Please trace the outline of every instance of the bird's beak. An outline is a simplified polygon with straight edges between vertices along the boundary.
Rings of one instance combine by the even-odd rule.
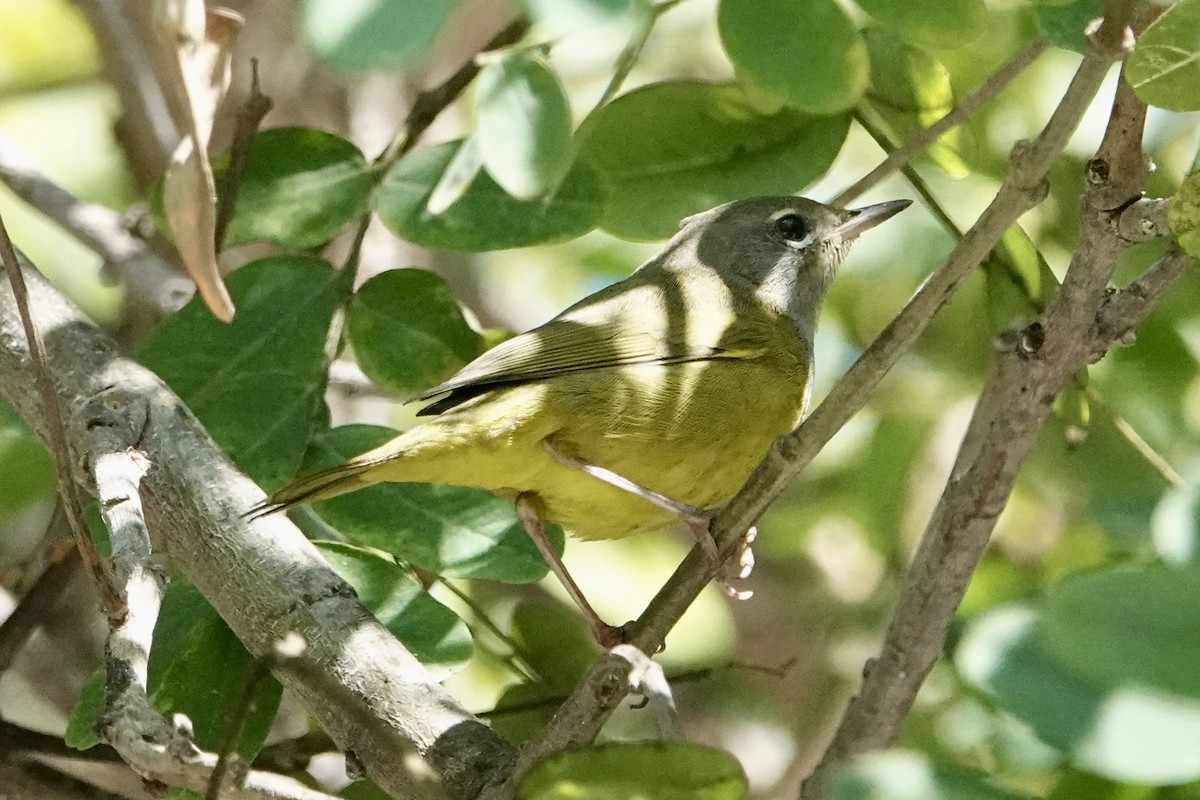
[[[851,209],[847,211],[847,217],[834,233],[844,241],[853,240],[867,230],[890,218],[909,206],[912,201],[907,199],[901,199],[876,204],[857,209]]]

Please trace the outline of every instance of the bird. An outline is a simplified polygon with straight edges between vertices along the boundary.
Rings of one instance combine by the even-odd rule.
[[[794,195],[742,198],[685,218],[665,247],[626,278],[586,297],[542,325],[496,345],[418,399],[433,401],[418,414],[431,419],[346,462],[287,484],[245,512],[252,519],[382,482],[423,482],[482,488],[514,502],[519,520],[582,613],[598,643],[608,648],[624,640],[624,629],[604,623],[582,594],[547,537],[546,523],[554,522],[579,539],[606,540],[666,528],[684,519],[708,555],[717,557],[707,522],[738,491],[777,438],[799,426],[811,396],[815,334],[820,306],[851,244],[864,232],[906,208],[912,201],[896,200],[848,210]]]

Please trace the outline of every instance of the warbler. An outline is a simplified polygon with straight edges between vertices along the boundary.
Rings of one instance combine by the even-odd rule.
[[[427,482],[483,488],[515,501],[521,522],[582,611],[598,641],[608,646],[620,640],[620,630],[602,622],[572,580],[544,533],[548,521],[583,539],[611,539],[663,528],[684,517],[709,552],[716,554],[706,524],[714,510],[734,495],[777,438],[797,427],[807,409],[812,385],[814,335],[821,303],[852,242],[861,234],[910,205],[903,199],[849,210],[794,196],[767,196],[734,201],[687,218],[663,249],[626,278],[576,303],[546,323],[492,348],[420,398],[437,399],[421,412],[432,419],[339,466],[296,480],[246,512],[253,517],[338,495],[380,482]]]

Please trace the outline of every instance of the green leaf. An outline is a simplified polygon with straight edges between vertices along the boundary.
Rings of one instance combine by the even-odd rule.
[[[817,114],[830,114],[853,108],[867,86],[869,72],[869,61],[865,45],[857,29],[834,0],[721,0],[717,18],[719,34],[725,50],[740,75],[748,76],[756,86],[776,94],[787,104],[799,110]]]
[[[29,504],[50,497],[55,491],[56,477],[53,462],[47,450],[28,428],[21,418],[9,404],[0,399],[0,515],[5,515]]]
[[[620,800],[642,797],[658,800],[739,800],[745,797],[747,789],[746,779],[738,762],[731,754],[722,750],[683,743],[621,743],[568,751],[542,762],[529,773],[518,789],[519,800]]]
[[[908,44],[880,27],[867,30],[864,37],[871,57],[871,83],[865,98],[877,116],[883,120],[893,140],[903,141],[940,119],[953,108],[953,95],[948,71],[937,59],[926,51]],[[959,178],[969,174],[969,169],[957,153],[962,129],[956,128],[943,134],[927,149],[926,154],[949,175]]]
[[[558,37],[584,31],[593,32],[597,28],[610,25],[619,26],[626,31],[632,31],[647,21],[650,15],[650,0],[522,0],[522,5],[530,17],[550,36]]]
[[[372,486],[344,496],[314,504],[314,510],[352,543],[389,552],[402,561],[448,577],[484,578],[515,583],[536,581],[547,573],[546,563],[518,521],[512,504],[478,489],[414,483],[389,483]],[[341,463],[400,434],[396,430],[376,426],[354,425],[336,428],[315,438],[305,462],[305,471],[313,471]],[[553,527],[557,550],[562,551],[562,532]]]
[[[96,729],[105,710],[106,674],[104,669],[98,669],[91,675],[81,691],[80,695],[69,717],[64,735],[64,743],[69,747],[80,750],[87,750],[101,742]]]
[[[377,197],[377,210],[381,219],[394,233],[416,244],[433,249],[472,251],[496,250],[562,241],[580,236],[596,226],[605,207],[606,192],[598,174],[586,164],[575,163],[557,190],[547,199],[524,201],[511,197],[486,173],[479,174],[456,203],[442,213],[432,214],[427,207],[430,196],[460,145],[455,141],[416,150],[396,164],[383,181]]]
[[[1018,224],[1009,227],[983,263],[987,284],[989,314],[993,333],[997,334],[1015,325],[1027,324],[1044,311],[1048,302],[1059,286],[1057,278],[1034,243]]]
[[[406,397],[440,383],[482,352],[481,336],[469,326],[453,296],[441,278],[425,270],[402,269],[383,272],[369,279],[353,296],[347,314],[347,330],[358,364],[373,381],[391,391]]]
[[[415,581],[387,554],[338,542],[316,542],[331,565],[355,590],[363,604],[441,681],[466,663],[473,653],[473,644],[468,627],[451,610],[437,601]]]
[[[304,0],[300,22],[309,44],[318,55],[332,65],[348,69],[365,69],[411,63],[426,52],[455,4],[455,0]]]
[[[171,317],[148,338],[140,351],[140,360],[166,381],[243,471],[268,488],[278,486],[295,475],[322,403],[327,364],[325,349],[330,322],[339,302],[339,274],[321,259],[288,254],[251,263],[229,276],[226,283],[239,311],[230,325],[215,319],[197,297]]]
[[[205,749],[221,749],[230,733],[230,726],[248,704],[244,726],[236,750],[246,759],[251,760],[261,747],[274,720],[280,702],[282,687],[266,668],[260,666],[215,612],[211,612],[193,626],[190,637],[165,670],[152,694],[153,705],[168,718],[175,713],[184,713],[191,720],[197,744]]]
[[[484,67],[478,78],[475,103],[476,127],[474,138],[479,147],[483,165],[493,179],[513,197],[526,200],[533,199],[555,189],[566,176],[574,159],[571,109],[562,85],[544,58],[529,51],[516,51],[502,55]]]
[[[929,47],[950,48],[963,46],[983,33],[987,14],[984,0],[856,0],[858,5],[871,16],[907,40]]]
[[[1139,97],[1146,103],[1174,111],[1200,111],[1200,38],[1196,35],[1200,27],[1200,0],[1179,0],[1164,10],[1137,39],[1136,43],[1125,64],[1125,76]]]
[[[688,81],[653,84],[622,96],[596,113],[581,132],[581,157],[600,169],[613,192],[601,226],[615,235],[631,239],[653,240],[672,235],[682,218],[732,200],[752,195],[794,193],[821,176],[837,156],[848,130],[850,116],[814,117],[786,108],[769,115],[759,114],[737,86]]]
[[[1062,5],[1040,4],[1036,9],[1036,13],[1039,29],[1046,38],[1058,47],[1081,53],[1087,52],[1088,46],[1085,30],[1089,22],[1101,16],[1103,12],[1103,0],[1076,0]]]
[[[937,763],[920,754],[902,751],[893,751],[861,756],[835,778],[828,791],[828,800],[1032,800],[1032,796],[1004,789],[996,785],[985,775],[948,764]]]
[[[1014,605],[998,609],[972,621],[955,652],[955,664],[966,680],[992,697],[999,705],[1030,725],[1040,739],[1066,753],[1079,767],[1122,782],[1173,783],[1200,778],[1200,752],[1191,744],[1200,738],[1200,703],[1184,698],[1151,693],[1123,681],[1118,685],[1103,685],[1079,673],[1057,658],[1049,636],[1041,628],[1039,615],[1027,607]]]
[[[1068,577],[1055,586],[1049,594],[1043,627],[1054,654],[1077,671],[1105,684],[1134,683],[1200,699],[1200,670],[1196,669],[1196,642],[1200,640],[1200,571],[1151,565],[1107,570]]]
[[[227,245],[268,239],[289,248],[308,248],[324,244],[352,222],[363,217],[369,211],[369,197],[374,184],[374,176],[364,156],[355,145],[333,134],[310,128],[286,127],[262,131],[255,138],[244,178],[238,189],[237,204],[226,235]]]
[[[560,604],[543,601],[520,602],[513,610],[510,625],[510,633],[522,656],[531,667],[544,688],[550,688],[558,692],[567,693],[585,673],[595,660],[595,641],[587,629],[580,624],[577,612]]]
[[[1200,173],[1194,173],[1186,178],[1171,200],[1168,210],[1168,225],[1180,246],[1190,255],[1200,258]]]

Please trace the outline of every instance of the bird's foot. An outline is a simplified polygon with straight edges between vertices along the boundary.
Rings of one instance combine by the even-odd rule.
[[[735,587],[733,582],[749,578],[755,562],[751,546],[757,534],[756,528],[751,527],[738,543],[736,551],[723,558],[717,549],[716,543],[711,531],[711,523],[717,512],[716,509],[690,508],[682,513],[683,518],[713,570],[715,580],[725,594],[733,600],[747,600],[754,594],[751,590],[742,590]]]

